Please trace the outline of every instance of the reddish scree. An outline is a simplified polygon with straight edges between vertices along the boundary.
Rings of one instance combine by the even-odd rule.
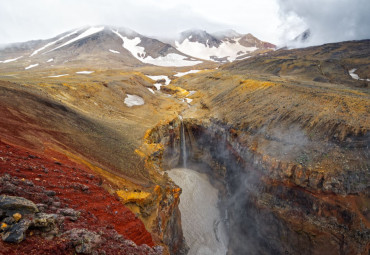
[[[66,220],[64,226],[64,231],[75,228],[85,228],[90,230],[108,235],[113,228],[126,238],[134,241],[137,245],[146,244],[150,246],[154,246],[151,235],[145,228],[143,223],[128,209],[122,204],[116,196],[109,194],[106,190],[102,188],[102,183],[106,181],[85,166],[73,162],[66,157],[58,153],[38,154],[0,141],[0,177],[7,173],[14,177],[18,177],[19,181],[16,191],[9,192],[4,188],[0,189],[1,194],[15,195],[22,196],[36,203],[45,203],[50,198],[45,194],[45,190],[54,191],[56,193],[54,197],[57,207],[62,208],[70,208],[80,211],[81,215],[77,221]],[[65,239],[57,237],[52,240],[46,240],[36,235],[31,236],[28,232],[27,238],[21,244],[17,245],[7,244],[0,241],[0,254],[33,254],[32,251],[37,252],[45,251],[44,255],[50,252],[65,254],[68,249]],[[106,251],[115,246],[107,241],[104,245]],[[53,213],[54,208],[49,207],[46,213]],[[35,184],[30,186],[28,181],[32,181]]]

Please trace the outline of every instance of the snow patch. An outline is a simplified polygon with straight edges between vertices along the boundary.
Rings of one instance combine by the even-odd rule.
[[[156,93],[152,90],[154,89],[149,88],[147,88],[151,93],[155,94]]]
[[[47,76],[53,78],[66,76],[70,75],[68,74],[61,74],[62,75]]]
[[[26,67],[25,66],[25,70],[26,70],[30,69],[39,65],[38,63],[36,64],[32,64]]]
[[[165,81],[165,85],[169,85],[171,81],[168,76],[163,75],[159,75],[155,76],[146,75],[146,76],[155,81],[161,80],[164,79]],[[154,86],[158,89],[156,90],[160,90],[160,89],[162,85],[161,83],[155,83]]]
[[[199,58],[215,61],[212,57],[222,58],[226,57],[230,61],[234,61],[238,57],[238,53],[242,52],[244,54],[252,52],[258,49],[257,47],[246,47],[240,44],[239,42],[241,38],[234,39],[235,43],[228,41],[224,41],[217,47],[209,47],[207,43],[206,45],[198,42],[192,42],[187,38],[180,44],[177,40],[175,43],[177,49],[182,52],[188,55]]]
[[[141,41],[142,40],[138,37],[136,37],[132,39],[126,38],[128,37],[123,36],[117,31],[112,30],[112,32],[116,34],[117,36],[121,38],[123,42],[122,46],[127,50],[136,58],[140,60],[144,58],[146,54],[145,51],[144,47],[138,46],[137,46]]]
[[[54,59],[52,58],[46,61],[48,63],[54,61]]]
[[[352,78],[356,80],[360,80],[364,81],[367,80],[365,81],[370,81],[370,79],[364,79],[360,78],[356,73],[355,75],[355,71],[358,69],[355,68],[350,70],[349,69],[349,73]]]
[[[196,65],[202,63],[202,61],[194,61],[186,60],[186,58],[188,57],[173,53],[171,53],[165,56],[161,56],[157,58],[153,58],[149,56],[142,61],[142,62],[159,66],[177,66],[175,67],[184,66],[191,66]]]
[[[200,70],[191,70],[187,72],[179,72],[173,76],[179,77],[192,73],[196,73],[202,71]]]
[[[104,25],[103,27],[91,27],[84,32],[82,33],[78,36],[57,47],[47,52],[47,53],[63,47],[81,39],[94,34],[99,32],[103,30],[104,29]]]
[[[189,91],[188,97],[189,96],[191,96],[195,94],[197,92],[195,91]]]
[[[191,103],[193,100],[194,99],[186,98],[185,99],[187,103]]]
[[[202,63],[202,61],[193,61],[187,60],[187,57],[185,56],[174,53],[167,54],[166,56],[160,56],[156,58],[150,57],[152,56],[147,56],[146,52],[144,47],[138,46],[141,42],[141,38],[137,37],[130,39],[127,37],[123,36],[117,31],[111,31],[121,38],[123,42],[122,46],[127,50],[137,59],[144,63],[151,64],[159,66],[191,66]]]
[[[116,50],[109,49],[109,50],[111,53],[120,54],[120,52],[118,51],[114,51]]]
[[[0,63],[6,63],[13,62],[17,60],[22,58],[24,56],[21,56],[13,59],[9,59],[2,61],[0,61]]]
[[[168,76],[163,75],[159,75],[155,76],[146,75],[146,76],[155,81],[156,81],[164,79],[165,81],[165,85],[169,85],[171,81]]]
[[[95,72],[93,71],[80,71],[76,72],[76,74],[90,74]]]
[[[78,32],[78,30],[75,31],[60,38],[54,41],[49,43],[38,49],[33,52],[30,56],[31,57],[35,55],[39,52],[52,45],[58,42],[59,41],[60,41]]]
[[[127,94],[127,96],[124,101],[125,104],[129,107],[142,105],[144,104],[144,100],[140,96]]]
[[[242,60],[247,59],[253,57],[251,56],[247,56],[242,58],[237,58],[237,60]]]
[[[161,90],[160,89],[162,85],[161,83],[157,83],[153,84],[156,88],[157,90]]]
[[[358,70],[355,68],[350,70],[349,69],[349,73],[352,78],[358,80],[360,79],[358,75],[354,73],[356,72],[354,71]]]

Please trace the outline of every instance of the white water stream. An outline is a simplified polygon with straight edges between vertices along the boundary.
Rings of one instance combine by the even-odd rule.
[[[182,188],[182,193],[180,197],[180,202],[179,206],[181,213],[182,228],[186,242],[190,248],[188,255],[225,255],[227,251],[228,238],[227,238],[225,225],[222,219],[220,211],[217,206],[218,200],[218,190],[212,186],[208,179],[207,175],[187,168],[177,168],[168,171],[167,173],[174,182]]]
[[[180,133],[181,141],[181,151],[183,162],[183,168],[187,168],[187,163],[186,165],[187,159],[186,143],[185,138],[185,130],[184,125],[185,124],[181,123],[181,135]]]

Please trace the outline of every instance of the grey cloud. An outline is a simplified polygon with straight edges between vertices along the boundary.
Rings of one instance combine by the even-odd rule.
[[[370,14],[370,0],[309,0],[278,0],[280,8],[280,13],[285,23],[285,35],[291,30],[297,30],[297,23],[301,22],[301,30],[305,27],[310,29],[312,33],[312,37],[308,43],[310,45],[314,45],[332,42],[351,40],[358,40],[370,38]]]
[[[285,41],[303,32],[305,28],[310,27],[312,34],[311,44],[317,44],[337,41],[370,38],[370,29],[369,0],[280,0],[230,0],[226,1],[204,0],[80,0],[13,0],[5,1],[0,1],[0,44],[30,40],[50,38],[66,31],[87,25],[107,25],[127,27],[145,35],[160,38],[169,38],[186,29],[195,28],[203,29],[211,32],[231,28],[243,33],[251,32],[261,39],[277,44],[279,35]],[[280,15],[279,17],[277,1],[280,7]],[[282,24],[279,28],[279,20]]]
[[[166,37],[170,34],[174,35],[180,31],[194,27],[205,29],[214,30],[218,27],[222,27],[221,23],[210,21],[206,18],[198,14],[187,5],[177,5],[171,8],[164,8],[154,3],[149,4],[145,1],[138,1],[124,0],[120,1],[110,0],[82,0],[78,1],[68,0],[38,0],[32,1],[12,0],[12,1],[0,1],[0,44],[19,41],[48,38],[75,28],[87,25],[109,25],[121,27],[127,27],[145,35],[161,37]]]

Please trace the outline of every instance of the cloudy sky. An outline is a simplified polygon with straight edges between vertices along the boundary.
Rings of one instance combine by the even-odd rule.
[[[169,38],[186,29],[197,28],[213,32],[229,28],[233,28],[241,33],[252,33],[260,39],[277,44],[281,44],[293,38],[309,27],[312,33],[311,45],[338,41],[370,38],[370,0],[364,0],[31,0],[0,0],[0,44],[37,39],[49,38],[69,30],[86,25],[96,25],[103,24],[128,27],[144,35]]]

